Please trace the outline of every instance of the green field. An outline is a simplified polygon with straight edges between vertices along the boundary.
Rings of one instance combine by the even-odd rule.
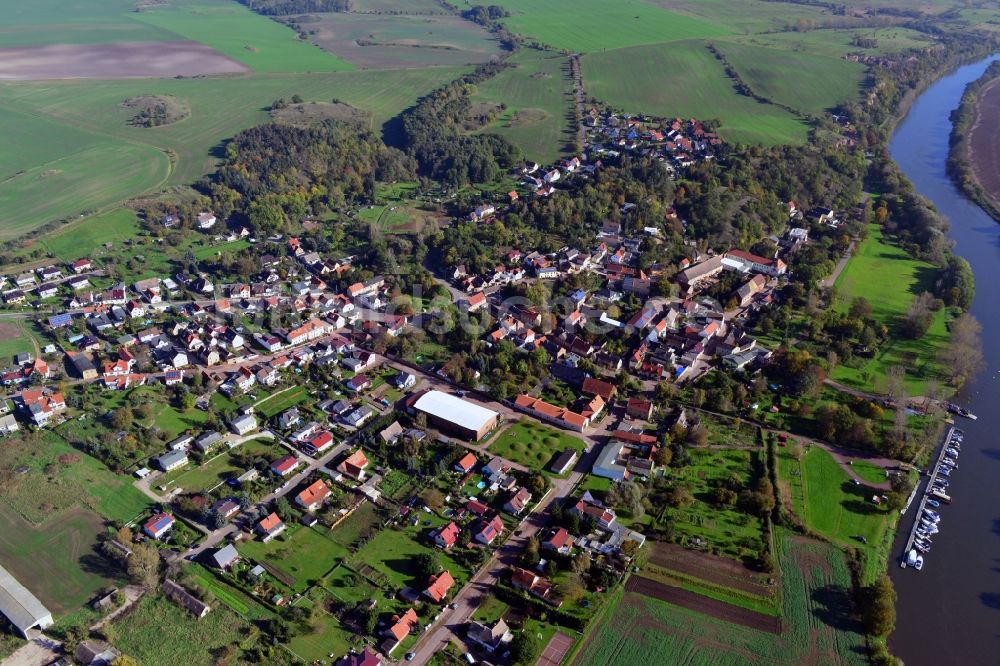
[[[855,297],[864,297],[871,304],[873,318],[894,331],[899,318],[905,314],[915,296],[922,292],[931,291],[938,276],[938,269],[930,263],[914,259],[884,236],[878,225],[871,225],[868,236],[857,249],[835,284],[839,297],[838,310],[846,311]],[[948,343],[949,337],[946,324],[947,312],[943,309],[936,313],[932,324],[926,335],[918,340],[909,340],[894,334],[891,341],[881,347],[873,359],[856,368],[841,364],[830,374],[832,379],[862,390],[878,390],[888,368],[897,365],[906,367],[905,388],[910,396],[923,396],[927,380],[944,380],[944,372],[938,360],[939,353]]]
[[[729,141],[770,145],[786,143],[803,144],[810,129],[804,122],[780,108],[738,95],[722,64],[711,54],[703,42],[682,42],[652,46],[643,46],[592,53],[582,57],[582,72],[587,93],[602,101],[632,113],[646,113],[662,116],[721,120],[719,134]]]
[[[891,529],[896,516],[884,508],[877,506],[871,501],[874,490],[853,483],[846,472],[829,453],[817,446],[810,446],[799,463],[783,449],[779,450],[779,478],[783,487],[790,491],[794,511],[808,527],[839,545],[853,548],[863,552],[867,564],[878,562],[891,537]],[[859,536],[866,537],[867,545],[860,543]]]
[[[510,426],[491,441],[488,452],[532,469],[544,469],[552,458],[568,448],[573,449],[582,455],[585,446],[582,440],[565,432],[525,419]]]
[[[312,631],[304,632],[293,637],[286,645],[287,649],[306,663],[324,663],[330,653],[338,657],[346,654],[352,645],[360,642],[360,637],[345,629],[337,618],[324,611],[320,611],[317,615]],[[322,604],[329,593],[321,588],[313,588],[308,595],[296,602],[296,606],[302,607]]]
[[[572,108],[572,84],[569,74],[568,58],[524,48],[509,60],[513,67],[506,69],[496,76],[479,84],[477,92],[472,98],[473,103],[506,104],[507,109],[499,115],[498,119],[481,130],[503,136],[519,146],[528,158],[544,163],[551,163],[567,152],[566,147],[575,140],[568,116]]]
[[[250,625],[221,603],[214,603],[212,611],[204,618],[198,619],[161,595],[147,595],[138,602],[136,609],[113,623],[116,638],[115,645],[124,653],[133,657],[144,666],[174,666],[181,664],[188,666],[210,666],[218,663],[216,651],[244,638]]]
[[[167,5],[154,5],[135,15],[138,20],[211,47],[259,72],[332,72],[353,69],[351,65],[310,44],[299,41],[293,30],[266,17],[259,15],[231,0],[173,0]]]
[[[413,104],[420,95],[458,76],[465,68],[439,68],[322,74],[271,74],[246,76],[148,80],[32,82],[0,85],[0,131],[9,138],[0,157],[0,207],[5,211],[0,227],[0,241],[18,236],[48,222],[103,208],[161,185],[187,185],[216,169],[218,147],[237,132],[269,120],[268,106],[276,99],[300,94],[308,100],[329,101],[334,98],[371,113],[373,129]],[[173,95],[191,107],[191,116],[170,125],[149,129],[129,126],[128,121],[134,112],[121,106],[122,100],[145,94]]]
[[[270,418],[288,409],[305,401],[309,396],[308,390],[302,386],[295,386],[278,393],[258,403],[255,407],[255,411],[265,418]]]
[[[443,8],[437,5],[438,15],[331,13],[313,14],[295,18],[300,28],[309,32],[309,38],[313,43],[347,61],[363,68],[393,68],[456,65],[485,62],[499,52],[499,45],[486,29],[474,23],[452,15],[441,15]]]
[[[170,472],[157,482],[158,487],[165,485],[170,488],[181,488],[188,492],[208,491],[224,483],[226,479],[242,474],[247,469],[236,461],[237,456],[249,454],[265,458],[277,458],[284,450],[279,446],[267,440],[252,440],[244,443],[232,450],[226,450],[199,466],[191,466]]]
[[[58,435],[45,431],[30,435],[23,433],[5,440],[0,448],[0,469],[6,471],[21,469],[20,473],[3,475],[2,494],[4,502],[24,518],[34,523],[43,525],[65,511],[75,507],[81,507],[95,512],[109,520],[125,522],[133,519],[147,507],[150,502],[131,484],[130,479],[115,474],[97,460],[76,450]]]
[[[858,98],[864,71],[864,66],[836,57],[819,56],[811,53],[799,53],[719,41],[716,46],[727,58],[754,92],[776,103],[790,107],[802,113],[817,116],[845,102],[853,102]]]
[[[732,666],[751,664],[759,666],[813,664],[848,666],[868,664],[867,651],[859,625],[851,616],[850,597],[851,577],[844,556],[831,546],[801,537],[779,536],[783,595],[783,631],[777,635],[734,624],[640,594],[615,592],[612,611],[591,632],[573,662],[574,666],[655,666],[666,664]]]
[[[712,497],[713,482],[726,481],[732,474],[742,479],[745,487],[750,487],[752,477],[751,452],[744,450],[701,450],[695,449],[690,451],[691,457],[690,465],[673,470],[672,478],[675,483],[688,486],[696,500],[690,507],[670,509],[667,513],[678,537],[685,539],[700,539],[708,543],[717,554],[738,559],[758,553],[764,546],[761,520],[733,507],[716,507]]]
[[[769,32],[785,30],[801,19],[817,21],[833,16],[821,7],[801,4],[771,2],[766,0],[742,0],[737,3],[727,0],[651,0],[652,4],[657,5],[681,14],[726,27],[736,33],[750,33]],[[838,15],[837,20],[843,21],[848,19]]]
[[[729,33],[727,29],[711,22],[672,12],[638,0],[617,0],[610,2],[599,0],[497,0],[497,4],[511,12],[511,17],[501,20],[510,30],[558,49],[590,53],[629,46],[720,36]]]
[[[4,212],[4,219],[0,226],[0,241],[11,239],[46,223],[100,208],[156,186],[170,174],[170,163],[167,155],[153,147],[106,137],[99,134],[53,121],[26,111],[0,108],[0,128],[11,137],[0,157],[0,207]]]
[[[422,522],[416,526],[392,527],[380,530],[371,540],[349,559],[350,566],[383,585],[398,589],[408,586],[414,586],[422,590],[427,581],[418,578],[414,560],[421,553],[433,552],[438,554],[442,566],[448,569],[456,581],[456,591],[469,576],[467,570],[456,562],[446,553],[440,551],[421,538],[426,533],[445,524],[444,520],[434,514],[420,513],[418,517],[423,521],[429,521],[432,525],[426,525]]]
[[[41,526],[26,522],[7,502],[0,502],[0,564],[26,585],[54,614],[61,615],[76,609],[94,596],[101,588],[118,583],[119,573],[97,552],[99,535],[104,532],[103,520],[93,512],[80,508],[64,510]]]
[[[266,544],[256,539],[242,544],[239,549],[243,556],[259,562],[264,562],[294,581],[292,588],[297,591],[302,591],[319,581],[326,574],[339,564],[347,554],[347,548],[327,535],[328,530],[320,526],[313,528],[290,524],[282,535]]]
[[[38,243],[54,258],[67,263],[83,257],[88,257],[100,250],[105,243],[117,243],[125,239],[134,238],[140,231],[138,221],[134,212],[128,209],[119,209],[109,213],[93,216],[74,224],[68,228],[45,235]]]
[[[5,47],[71,43],[97,43],[178,40],[179,36],[167,30],[141,22],[133,11],[136,3],[132,0],[75,0],[71,3],[64,0],[32,0],[28,2],[10,3],[4,7],[4,19],[0,29],[0,45]]]
[[[17,320],[10,320],[0,324],[0,363],[4,363],[4,367],[8,367],[14,362],[14,358],[18,353],[27,352],[35,355],[35,347],[33,343],[33,337],[22,322]]]
[[[743,43],[800,53],[840,58],[849,53],[862,53],[871,54],[894,53],[905,50],[926,48],[933,43],[926,34],[910,29],[894,27],[890,28],[843,30],[817,30],[802,32],[781,32],[755,35],[746,37],[733,38]],[[875,39],[878,45],[872,49],[864,49],[851,44],[856,37]]]

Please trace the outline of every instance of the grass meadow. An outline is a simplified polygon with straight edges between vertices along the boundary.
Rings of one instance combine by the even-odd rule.
[[[242,555],[255,561],[264,563],[283,574],[288,581],[292,581],[291,588],[300,592],[319,581],[345,558],[348,552],[346,546],[339,543],[322,527],[313,528],[289,524],[285,532],[277,538],[265,544],[256,539],[244,543],[238,548]]]
[[[12,364],[16,355],[23,352],[28,352],[34,355],[35,349],[32,335],[25,327],[24,323],[15,319],[0,323],[0,362],[6,367]]]
[[[150,6],[134,15],[139,21],[176,34],[185,39],[200,42],[259,72],[330,72],[351,70],[353,66],[311,44],[301,41],[291,28],[258,14],[239,4],[228,0],[173,0],[168,4]]]
[[[709,119],[718,118],[721,122],[720,135],[730,142],[772,145],[779,144],[803,144],[810,128],[797,117],[773,105],[761,103],[737,93],[722,64],[709,52],[704,42],[681,42],[590,53],[582,58],[582,71],[587,93],[615,107],[635,113],[647,113],[661,116]]]
[[[806,526],[838,545],[855,549],[862,553],[868,570],[883,558],[892,536],[892,528],[896,515],[872,502],[873,489],[854,484],[846,472],[829,453],[817,446],[810,446],[800,462],[791,457],[785,449],[778,449],[779,479],[783,492],[790,495],[792,508]],[[863,544],[857,537],[866,538],[867,544]],[[867,474],[858,474],[867,479]],[[881,482],[886,477],[882,473]]]
[[[542,2],[531,0],[497,0],[497,4],[508,10],[512,15],[502,21],[508,28],[529,38],[558,49],[590,53],[630,46],[728,35],[729,30],[713,22],[675,13],[638,0],[617,0],[611,3],[600,0],[549,0]]]
[[[611,666],[615,665],[652,666],[662,664],[733,666],[745,664],[787,666],[809,663],[843,666],[860,666],[868,663],[864,639],[857,622],[851,618],[850,597],[851,578],[844,556],[834,548],[821,542],[779,533],[781,566],[783,631],[778,635],[727,622],[717,618],[636,593],[614,592],[609,613],[591,629],[573,662],[574,666]]]
[[[716,45],[755,93],[809,115],[820,115],[844,102],[854,101],[858,97],[865,67],[858,63],[853,63],[838,57],[830,57],[719,41]]]
[[[519,146],[528,158],[544,163],[551,163],[566,153],[566,146],[571,145],[575,137],[568,115],[571,111],[573,90],[567,58],[550,53],[527,49],[523,49],[509,60],[513,66],[479,85],[471,101],[496,104],[506,104],[506,108],[495,121],[480,131],[502,135]]]
[[[871,225],[867,238],[859,246],[835,284],[839,297],[838,309],[847,311],[853,298],[864,297],[872,305],[872,317],[895,331],[899,318],[905,314],[912,301],[919,293],[932,290],[938,275],[938,269],[930,263],[914,259],[884,236],[878,225]],[[878,390],[888,368],[897,364],[906,368],[905,387],[910,396],[923,396],[927,380],[942,380],[945,374],[938,360],[939,353],[948,343],[947,312],[943,309],[936,313],[930,328],[923,338],[911,341],[893,333],[891,341],[880,348],[874,358],[857,367],[838,365],[831,374],[832,379],[862,390]]]
[[[198,619],[160,594],[144,596],[132,611],[112,623],[115,633],[115,646],[145,666],[174,666],[181,663],[187,666],[210,666],[218,663],[215,651],[245,638],[250,625],[223,604],[215,603],[211,612],[204,618]]]
[[[532,469],[545,469],[550,461],[566,449],[575,449],[581,456],[585,446],[583,440],[556,429],[525,419],[512,425],[491,440],[488,450],[490,454],[499,456]]]

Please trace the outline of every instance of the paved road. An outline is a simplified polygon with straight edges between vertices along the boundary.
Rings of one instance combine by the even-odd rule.
[[[828,288],[833,286],[851,258],[856,245],[856,241],[852,240],[847,250],[838,262],[833,272],[826,278],[820,281],[820,286],[823,288]]]

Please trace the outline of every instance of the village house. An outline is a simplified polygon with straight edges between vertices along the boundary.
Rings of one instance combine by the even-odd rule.
[[[450,522],[449,524],[439,529],[434,535],[435,544],[444,549],[450,549],[456,542],[461,530],[454,522]]]
[[[442,602],[447,596],[455,581],[448,570],[444,570],[440,574],[432,576],[429,581],[428,586],[422,593],[436,603]]]
[[[321,479],[316,481],[296,495],[295,501],[299,506],[308,511],[315,511],[321,506],[330,495],[330,490],[326,483]]]
[[[502,617],[489,625],[478,621],[471,621],[466,634],[468,639],[489,653],[493,653],[510,643],[513,639],[513,634]]]
[[[293,455],[286,455],[273,462],[270,466],[270,470],[275,476],[284,477],[291,473],[299,464],[299,460]]]
[[[142,531],[151,538],[159,540],[171,530],[175,522],[174,517],[168,513],[159,513],[154,515],[143,524]]]
[[[276,513],[273,512],[255,524],[255,531],[262,537],[262,541],[266,543],[285,530],[286,526],[281,520]]]
[[[336,470],[341,473],[357,481],[362,481],[365,477],[365,468],[370,464],[362,449],[358,449],[352,453],[337,466]]]

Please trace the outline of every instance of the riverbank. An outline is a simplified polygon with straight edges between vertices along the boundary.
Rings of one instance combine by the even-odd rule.
[[[951,114],[952,128],[949,139],[949,153],[947,161],[947,173],[962,193],[977,204],[996,221],[1000,221],[1000,62],[992,64],[980,78],[968,84],[963,94],[959,107]]]
[[[951,474],[953,504],[940,510],[946,523],[941,539],[935,538],[933,556],[920,572],[893,566],[889,568],[897,595],[897,623],[889,642],[892,652],[909,664],[932,663],[940,665],[978,663],[986,654],[1000,654],[1000,637],[996,632],[997,597],[994,566],[998,553],[995,538],[996,502],[995,479],[1000,472],[1000,458],[993,443],[1000,420],[994,407],[1000,396],[1000,386],[994,381],[1000,362],[1000,350],[988,344],[984,350],[987,370],[966,383],[955,400],[978,414],[980,420],[961,423],[965,436],[962,465]],[[890,156],[919,194],[929,199],[950,222],[955,254],[970,261],[977,284],[988,285],[1000,280],[1000,226],[960,192],[946,171],[951,129],[950,118],[968,84],[980,78],[996,55],[974,63],[962,65],[929,85],[897,128],[890,144]],[[1000,315],[987,288],[974,298],[970,311],[982,325],[984,339],[992,339],[1000,328]],[[900,529],[894,549],[894,557],[903,558],[908,535]]]

